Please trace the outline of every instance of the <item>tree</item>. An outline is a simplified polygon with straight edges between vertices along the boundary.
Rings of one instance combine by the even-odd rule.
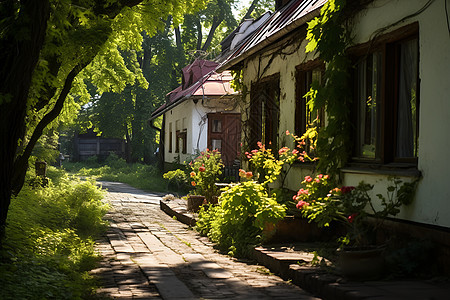
[[[140,49],[142,41],[141,31],[145,31],[152,36],[163,24],[164,17],[170,15],[178,21],[186,11],[196,11],[204,4],[204,0],[189,1],[177,0],[158,1],[154,0],[68,0],[64,1],[52,0],[5,0],[0,3],[0,90],[0,154],[3,163],[0,172],[0,229],[3,233],[12,194],[17,194],[23,185],[29,157],[37,141],[47,126],[58,121],[59,117],[76,112],[81,103],[90,101],[82,76],[89,76],[101,91],[119,91],[129,84],[137,82],[145,85],[145,81],[139,69],[125,65],[118,50]],[[70,94],[77,94],[76,98]]]

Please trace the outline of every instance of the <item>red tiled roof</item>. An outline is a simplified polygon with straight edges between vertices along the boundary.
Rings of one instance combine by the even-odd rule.
[[[225,71],[221,73],[216,73],[215,70],[218,65],[216,62],[197,60],[190,65],[183,68],[183,74],[186,87],[183,90],[183,85],[181,85],[167,94],[167,102],[161,106],[152,113],[150,120],[151,120],[161,115],[171,108],[175,107],[191,97],[201,97],[229,95],[235,93],[230,85],[230,81],[233,79],[230,71]],[[189,86],[187,86],[190,80],[188,75],[190,71],[192,71],[191,75],[194,83]]]

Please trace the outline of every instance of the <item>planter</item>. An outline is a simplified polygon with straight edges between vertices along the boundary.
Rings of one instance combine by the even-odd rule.
[[[378,246],[368,246],[366,247],[349,247],[339,251],[339,258],[338,265],[342,275],[352,280],[363,281],[379,279],[382,275],[384,270],[384,259],[382,255],[385,248]]]
[[[264,229],[263,234],[269,239],[265,242],[272,243],[295,242],[308,242],[328,239],[329,237],[333,235],[330,228],[320,228],[313,222],[309,223],[308,220],[300,217],[288,216],[281,220],[276,224],[267,224]]]
[[[187,201],[187,210],[189,211],[198,212],[200,208],[200,206],[204,204],[205,198],[204,196],[198,195],[189,195]]]

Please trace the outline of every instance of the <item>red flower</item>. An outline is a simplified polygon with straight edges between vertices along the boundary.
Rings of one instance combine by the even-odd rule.
[[[312,177],[310,176],[306,176],[305,179],[306,182],[311,182],[312,181]]]
[[[305,206],[308,206],[309,204],[309,203],[302,200],[300,200],[297,204],[297,206],[296,204],[297,209],[301,209]]]
[[[356,213],[351,214],[353,215],[348,216],[348,218],[347,218],[350,224],[351,223],[354,221],[358,214]]]
[[[296,155],[300,152],[298,150],[294,149],[292,150],[292,154]]]
[[[351,192],[351,191],[355,189],[355,187],[351,186],[344,186],[341,188],[342,194],[346,194]]]
[[[197,184],[193,181],[192,180],[191,185],[195,187],[196,185]]]
[[[324,178],[323,177],[322,173],[321,175],[320,173],[317,177],[320,179]]]
[[[206,168],[202,166],[203,167],[199,167],[199,171],[202,172],[203,172],[207,169]]]
[[[253,176],[252,172],[248,171],[250,172],[246,172],[245,175],[245,176],[247,179],[251,179]]]

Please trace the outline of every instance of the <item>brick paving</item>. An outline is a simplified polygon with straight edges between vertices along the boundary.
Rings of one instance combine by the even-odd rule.
[[[106,198],[113,205],[106,217],[110,222],[110,227],[104,239],[99,242],[97,248],[103,258],[98,268],[91,271],[101,279],[102,287],[97,292],[99,297],[118,299],[295,299],[318,299],[300,288],[270,273],[268,269],[251,261],[239,260],[218,253],[207,239],[200,236],[186,225],[172,218],[160,210],[159,203],[161,195],[148,193],[130,187],[124,184],[103,182],[103,186],[109,189]]]

